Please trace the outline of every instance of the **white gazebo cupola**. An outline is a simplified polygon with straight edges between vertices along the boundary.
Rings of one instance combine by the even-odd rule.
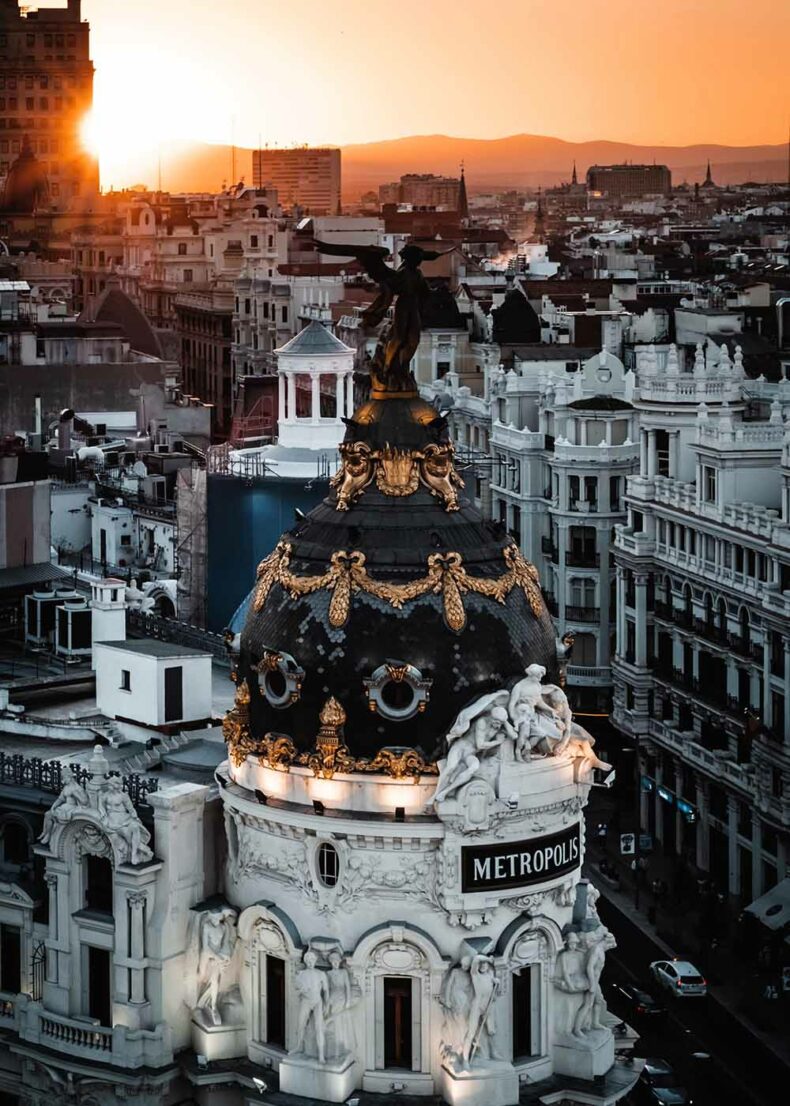
[[[343,418],[350,417],[353,411],[353,366],[355,351],[336,338],[320,321],[314,320],[276,352],[280,379],[279,392],[278,440],[280,446],[317,450],[335,449],[344,432]]]

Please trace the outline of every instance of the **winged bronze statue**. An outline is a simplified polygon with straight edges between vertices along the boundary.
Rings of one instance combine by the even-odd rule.
[[[363,325],[373,328],[383,321],[395,298],[394,314],[391,322],[382,332],[371,366],[372,396],[379,392],[416,392],[416,383],[409,367],[420,341],[422,307],[431,290],[420,269],[421,262],[436,259],[448,251],[427,250],[417,245],[407,244],[400,251],[401,264],[396,270],[384,263],[389,251],[382,246],[327,243],[315,239],[315,244],[320,253],[333,256],[355,258],[363,267],[370,278],[379,284],[379,294],[362,316]]]

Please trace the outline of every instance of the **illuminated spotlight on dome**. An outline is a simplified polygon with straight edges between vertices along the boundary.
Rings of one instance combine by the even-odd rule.
[[[342,1104],[362,1091],[386,1104],[394,1094],[437,1096],[450,1106],[515,1106],[521,1083],[551,1080],[552,1094],[609,1106],[628,1093],[639,1075],[618,1065],[614,1079],[595,1083],[615,1068],[615,1039],[599,985],[607,951],[615,942],[597,914],[598,891],[582,874],[585,844],[583,815],[596,769],[610,770],[595,754],[591,736],[575,721],[563,689],[566,652],[544,602],[537,573],[504,528],[483,517],[465,493],[445,417],[420,399],[408,366],[421,337],[420,305],[429,292],[419,268],[425,252],[411,243],[394,273],[376,248],[319,244],[322,253],[355,256],[384,290],[369,312],[387,326],[371,363],[371,396],[349,416],[329,494],[262,556],[240,643],[236,703],[225,719],[229,775],[235,786],[221,793],[229,844],[222,886],[236,918],[244,1012],[234,1055],[277,1064],[280,1094]],[[345,353],[314,328],[298,344],[318,348],[309,380],[313,414],[340,409],[349,392],[341,379]],[[282,374],[283,425],[298,410],[299,373],[287,363]],[[256,812],[250,800],[261,789],[277,795],[278,802]]]

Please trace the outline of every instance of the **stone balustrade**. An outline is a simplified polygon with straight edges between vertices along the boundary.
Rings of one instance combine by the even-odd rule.
[[[785,428],[783,423],[750,423],[725,421],[720,418],[713,420],[707,420],[697,423],[697,440],[699,444],[715,446],[719,450],[767,449],[781,451],[784,440]]]
[[[21,1040],[78,1058],[101,1062],[128,1069],[144,1067],[161,1067],[173,1062],[172,1030],[166,1023],[157,1024],[153,1029],[132,1029],[122,1025],[111,1027],[101,1026],[87,1019],[73,1018],[45,1010],[42,1004],[20,994],[13,1004],[15,1026]],[[6,1018],[0,1014],[0,1025],[7,1025]]]
[[[492,446],[500,446],[521,451],[526,449],[541,450],[546,449],[546,434],[526,429],[519,429],[514,425],[509,426],[497,420],[493,426],[491,440]]]
[[[639,444],[627,443],[615,445],[608,445],[604,443],[597,445],[577,445],[562,439],[557,439],[555,443],[554,452],[556,460],[569,462],[590,461],[608,465],[614,463],[635,463],[639,457]]]
[[[741,398],[740,382],[735,381],[726,381],[719,379],[699,379],[687,373],[677,377],[665,376],[653,378],[640,374],[638,389],[638,400],[667,403],[714,404],[726,401],[737,403]]]

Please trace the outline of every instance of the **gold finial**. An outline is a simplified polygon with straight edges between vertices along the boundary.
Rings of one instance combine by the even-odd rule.
[[[346,712],[336,698],[330,697],[326,702],[320,712],[319,717],[323,729],[335,731],[344,725],[346,718]]]

